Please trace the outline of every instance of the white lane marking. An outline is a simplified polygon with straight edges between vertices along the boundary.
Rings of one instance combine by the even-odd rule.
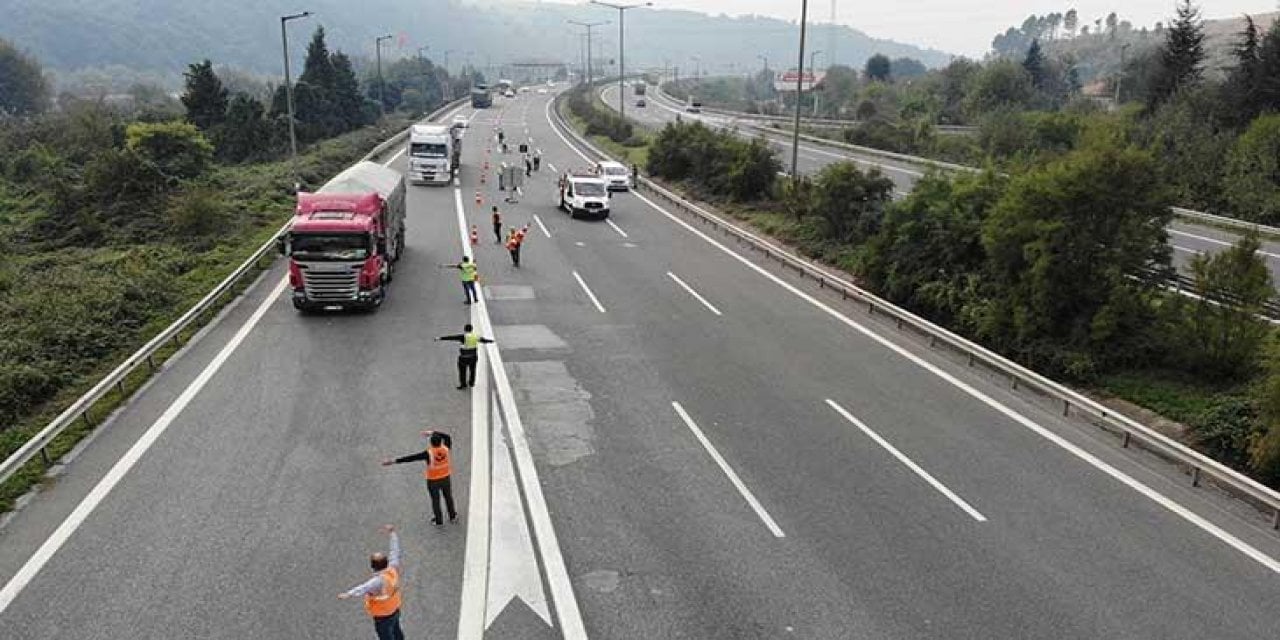
[[[705,449],[730,480],[731,482],[773,535],[778,538],[784,538],[785,534],[744,483],[679,403],[674,401],[671,406]]]
[[[1233,246],[1233,243],[1221,240],[1170,228],[1167,230],[1169,233],[1197,239],[1206,242],[1227,247]],[[1264,251],[1260,249],[1255,253],[1272,258],[1280,258],[1280,254]]]
[[[721,312],[690,286],[672,272],[667,272],[668,276],[717,316],[722,316]]]
[[[404,147],[385,162],[384,161],[383,166],[388,166],[405,153],[407,147]]]
[[[489,559],[491,528],[491,510],[490,423],[492,418],[489,401],[488,358],[480,358],[476,367],[476,387],[471,390],[472,433],[465,550],[457,638],[461,640],[481,638],[486,627],[486,594],[490,569]],[[464,255],[472,256],[469,242],[464,245]],[[471,317],[474,324],[474,304]]]
[[[533,214],[533,218],[537,225],[541,230],[547,238],[552,238],[551,234],[540,218],[537,214]]]
[[[901,346],[861,325],[828,305],[807,294],[702,232],[641,194],[635,193],[637,197],[672,221],[720,250],[735,260],[907,360],[917,365],[1046,439],[1088,464],[1110,476],[1272,571],[1280,575],[1280,562],[1150,487],[1084,450]],[[552,128],[568,147],[585,160],[591,160],[573,145],[552,124]],[[548,122],[552,123],[548,108],[546,115]]]
[[[611,227],[619,234],[625,239],[628,238],[628,234],[617,225],[610,219],[606,218],[605,222]]]
[[[515,396],[505,369],[500,350],[496,344],[484,344],[484,349],[489,361],[511,441],[510,446],[515,455],[516,468],[527,504],[536,542],[552,597],[563,640],[586,640],[587,636],[579,607],[576,600],[541,486],[536,468],[515,400]],[[492,336],[493,332],[486,301],[482,294],[472,308],[475,323],[483,335]],[[460,189],[455,189],[455,204],[460,242],[464,252],[469,252],[467,224]],[[459,640],[476,640],[484,635],[463,636],[459,626]]]
[[[227,343],[196,377],[81,501],[0,591],[0,615],[4,612],[42,568],[67,541],[168,428],[220,369],[247,337],[288,285],[287,276],[270,292],[253,313]]]
[[[574,277],[588,296],[600,313],[606,313],[606,311],[594,294],[583,279],[576,270],[572,272]]]
[[[911,460],[878,434],[836,402],[830,399],[825,399],[828,405],[848,421],[857,427],[877,444],[883,448],[904,465],[923,479],[936,490],[941,493],[978,522],[986,522],[987,518],[964,500],[922,468]]]
[[[554,165],[555,164],[548,163],[548,167],[554,172],[558,172],[558,171]]]

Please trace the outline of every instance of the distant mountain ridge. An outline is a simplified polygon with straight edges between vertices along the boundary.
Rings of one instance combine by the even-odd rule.
[[[0,36],[35,55],[49,68],[62,71],[116,65],[168,74],[180,72],[189,63],[207,57],[218,63],[264,73],[277,73],[280,65],[279,16],[309,8],[316,16],[290,25],[294,52],[300,54],[311,29],[324,24],[331,45],[356,57],[372,57],[374,38],[389,33],[399,36],[383,55],[416,55],[417,47],[428,46],[427,55],[439,61],[445,50],[454,49],[450,62],[456,68],[470,50],[470,62],[478,66],[526,57],[559,59],[576,65],[582,47],[576,30],[567,20],[616,20],[616,12],[592,6],[551,3],[465,3],[454,0],[215,0],[200,2],[159,0],[8,0],[0,26]],[[740,72],[761,66],[757,55],[768,56],[772,68],[795,67],[796,24],[771,18],[712,16],[684,10],[638,10],[627,13],[628,67],[669,65],[691,70],[696,55],[708,73]],[[945,65],[951,56],[942,52],[874,38],[845,26],[838,29],[839,62],[859,67],[873,53],[916,58],[930,66]],[[596,53],[606,65],[616,52],[616,25],[596,29]],[[809,31],[820,49],[827,45],[827,25],[817,25]]]

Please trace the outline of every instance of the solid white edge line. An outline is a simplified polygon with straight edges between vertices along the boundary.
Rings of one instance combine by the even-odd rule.
[[[778,538],[784,538],[785,534],[710,441],[678,402],[673,401],[672,406],[674,410],[703,446],[746,501],[774,536]]]
[[[586,640],[588,636],[559,545],[528,441],[498,345],[492,343],[483,345],[492,369],[496,389],[510,438],[510,448],[514,454],[517,473],[520,481],[547,583],[552,593],[552,598],[562,638],[566,640]],[[455,189],[455,203],[460,243],[466,255],[471,255],[467,233],[466,217],[460,189]],[[492,336],[493,332],[485,297],[481,294],[476,304],[472,305],[472,313],[476,324],[482,333]],[[480,635],[471,640],[480,640]]]
[[[636,197],[680,226],[714,246],[735,260],[816,307],[836,319],[999,412],[1132,489],[1272,571],[1280,575],[1280,561],[1271,557],[1178,503],[989,396],[905,348],[874,332],[745,258],[639,193],[635,193]],[[585,160],[591,160],[568,140],[552,123],[548,106],[546,117],[554,132],[565,142],[568,147]]]
[[[76,531],[174,421],[211,379],[236,350],[288,286],[288,280],[286,276],[266,297],[241,327],[199,374],[113,466],[8,582],[0,591],[0,615],[4,612],[42,568]]]
[[[588,296],[593,304],[598,310],[601,313],[606,313],[606,311],[594,294],[577,271],[573,271],[572,274],[577,281]]]
[[[458,640],[470,640],[483,638],[487,611],[487,589],[490,569],[489,560],[491,507],[490,422],[492,418],[488,377],[488,359],[480,359],[476,368],[477,386],[471,390],[472,429],[470,483],[468,489],[467,523],[457,636]],[[469,255],[470,246],[465,248]]]
[[[538,215],[535,212],[532,216],[537,225],[547,238],[552,238],[551,234]]]
[[[606,218],[605,222],[619,234],[625,239],[628,238],[628,234],[617,225],[610,219]]]
[[[683,288],[692,296],[700,302],[717,316],[722,316],[723,314],[690,286],[672,272],[668,271],[667,274],[670,278]]]
[[[987,518],[939,481],[861,421],[833,400],[825,399],[826,403],[838,413],[855,426],[909,469],[923,479],[936,490],[941,493],[978,522],[987,522]]]
[[[385,162],[384,161],[383,166],[388,166],[405,153],[407,147],[402,147],[398,152]]]

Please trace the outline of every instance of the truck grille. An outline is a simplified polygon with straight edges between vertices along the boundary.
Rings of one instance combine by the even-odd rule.
[[[331,302],[341,302],[354,300],[357,296],[360,265],[335,265],[299,264],[299,268],[302,273],[306,295],[309,300],[320,303]]]

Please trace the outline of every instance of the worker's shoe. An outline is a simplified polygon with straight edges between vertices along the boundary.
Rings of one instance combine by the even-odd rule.
[[[456,387],[459,390],[467,389],[469,387],[466,385],[460,385]]]

